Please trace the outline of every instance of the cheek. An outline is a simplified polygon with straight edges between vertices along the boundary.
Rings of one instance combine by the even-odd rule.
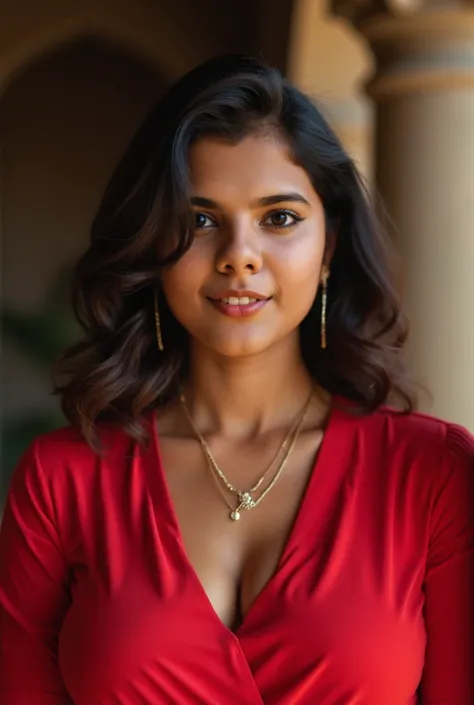
[[[304,240],[285,252],[285,257],[278,257],[278,278],[281,289],[281,294],[286,306],[297,305],[300,301],[303,306],[311,305],[317,292],[324,255],[324,243],[315,240],[314,236]]]
[[[188,306],[194,299],[202,284],[205,274],[202,263],[190,250],[173,267],[162,274],[162,286],[165,296],[171,307],[180,306],[183,302],[188,302]]]

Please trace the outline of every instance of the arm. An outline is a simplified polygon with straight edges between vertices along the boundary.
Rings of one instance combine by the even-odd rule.
[[[38,456],[38,442],[35,442],[24,455],[14,474],[0,531],[0,702],[4,705],[73,705],[62,682],[57,660],[57,650],[59,630],[69,605],[68,582],[68,567],[60,546],[60,541],[54,517],[54,509]]]
[[[422,705],[473,705],[474,701],[474,480],[474,440],[461,428],[450,426],[446,441],[446,452],[437,483],[432,510],[430,540],[425,579],[425,607],[424,612],[427,635],[425,662],[420,691]]]

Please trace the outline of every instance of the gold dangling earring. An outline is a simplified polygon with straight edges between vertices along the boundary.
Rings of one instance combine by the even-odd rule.
[[[321,278],[322,290],[322,297],[321,320],[321,348],[326,350],[327,344],[326,328],[327,320],[327,290],[328,286],[329,272],[328,268],[324,266],[322,270]]]
[[[156,332],[156,337],[159,351],[162,352],[164,349],[162,337],[161,324],[159,312],[158,297],[158,293],[155,287],[154,294],[154,313]]]

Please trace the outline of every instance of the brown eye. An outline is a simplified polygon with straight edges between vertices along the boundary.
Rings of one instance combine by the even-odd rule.
[[[283,212],[279,212],[274,214],[271,216],[271,221],[273,225],[278,226],[283,226],[287,225],[288,215],[288,214]]]
[[[215,222],[207,215],[203,213],[197,212],[195,215],[195,229],[202,229],[211,227],[215,227]]]
[[[299,222],[303,220],[303,218],[294,212],[285,209],[274,211],[267,216],[263,222],[265,224],[278,229],[282,229],[289,228],[296,225]]]

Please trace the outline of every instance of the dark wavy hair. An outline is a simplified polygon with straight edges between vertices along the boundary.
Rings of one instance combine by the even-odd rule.
[[[259,60],[243,56],[224,56],[207,61],[184,76],[156,105],[132,141],[112,177],[92,226],[90,246],[77,264],[73,279],[74,312],[84,332],[84,338],[65,352],[58,364],[55,391],[62,396],[62,408],[69,421],[79,426],[86,439],[92,443],[96,421],[119,423],[134,437],[143,438],[142,414],[174,397],[187,370],[188,336],[171,312],[162,295],[160,305],[165,351],[158,351],[154,329],[153,292],[159,285],[161,270],[174,264],[192,244],[193,230],[187,155],[191,144],[205,136],[218,136],[234,143],[260,130],[275,131],[288,143],[295,161],[306,171],[323,204],[328,227],[337,229],[337,242],[328,290],[327,349],[320,349],[320,294],[300,327],[302,355],[312,377],[327,391],[350,400],[363,412],[370,412],[388,401],[409,412],[414,406],[413,388],[403,370],[402,349],[406,336],[406,326],[391,279],[387,255],[387,242],[353,162],[310,98],[286,81],[278,71]]]

